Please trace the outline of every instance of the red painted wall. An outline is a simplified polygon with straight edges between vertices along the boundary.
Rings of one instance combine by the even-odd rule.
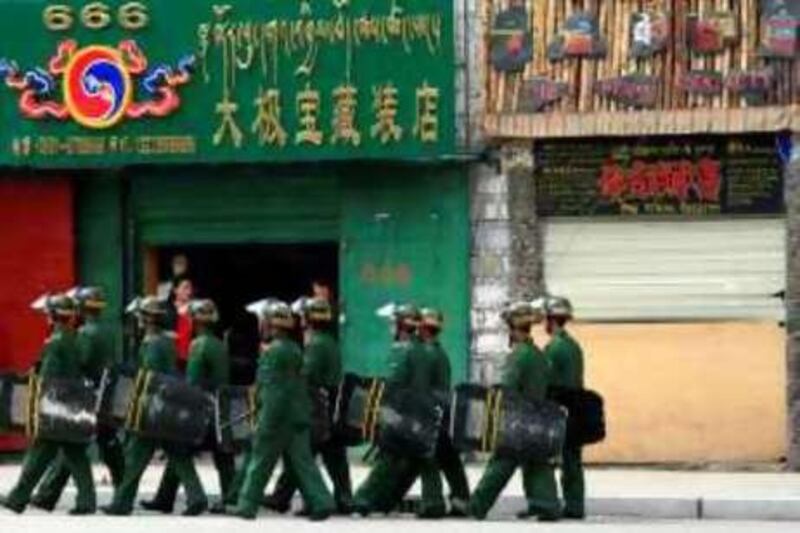
[[[5,178],[0,176],[0,372],[25,372],[34,364],[46,334],[46,324],[43,317],[30,309],[31,302],[46,290],[63,290],[72,286],[75,278],[74,264],[73,197],[71,182],[65,179]],[[18,448],[25,444],[19,439],[0,436],[0,451]]]

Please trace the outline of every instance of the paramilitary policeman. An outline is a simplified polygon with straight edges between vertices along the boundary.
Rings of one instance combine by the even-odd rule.
[[[192,301],[189,305],[189,312],[192,320],[195,337],[190,346],[187,365],[187,382],[214,394],[220,387],[229,384],[229,361],[226,347],[215,335],[213,329],[220,317],[215,303],[209,299]],[[152,500],[139,502],[141,506],[148,510],[171,513],[174,507],[180,481],[173,468],[166,468],[156,495]],[[225,501],[234,474],[235,466],[233,453],[220,449],[212,430],[204,446],[211,449],[213,461],[217,471],[221,492],[221,501]]]
[[[520,513],[519,517],[537,516],[540,520],[553,521],[559,518],[560,510],[554,473],[552,465],[544,463],[520,463],[510,458],[493,455],[490,460],[483,476],[475,490],[470,501],[470,514],[477,519],[484,519],[507,483],[519,466],[522,470],[524,490],[528,504],[527,511]],[[550,365],[544,355],[534,344],[530,335],[531,327],[542,319],[541,315],[530,303],[518,302],[508,306],[502,316],[510,331],[510,341],[512,350],[506,361],[503,374],[502,385],[504,389],[532,400],[545,400],[549,383]]]
[[[101,509],[108,515],[127,515],[131,514],[141,478],[157,448],[163,448],[168,458],[167,469],[172,469],[178,477],[186,492],[187,500],[187,507],[183,514],[187,516],[199,515],[207,509],[207,499],[193,464],[190,451],[184,447],[160,442],[152,439],[129,434],[125,451],[125,471],[122,482],[115,490],[111,504]],[[140,370],[144,370],[173,375],[177,374],[177,355],[174,341],[163,332],[162,322],[166,314],[163,302],[152,296],[137,299],[128,307],[128,311],[136,314],[144,331],[144,337],[140,345],[138,366]]]
[[[441,431],[436,453],[436,460],[450,488],[450,496],[451,516],[466,516],[470,497],[468,481],[463,463],[458,452],[454,447],[451,439],[446,431]],[[425,349],[431,353],[437,364],[436,376],[441,381],[435,385],[449,395],[452,385],[450,360],[439,339],[444,323],[444,315],[439,311],[432,308],[422,308],[421,313],[421,321],[419,329],[419,335]]]
[[[309,387],[313,390],[323,390],[330,398],[334,398],[343,375],[341,355],[337,344],[331,332],[333,317],[333,311],[328,301],[320,297],[299,300],[299,313],[304,331],[304,373]],[[320,455],[333,484],[337,513],[345,515],[352,513],[352,491],[346,447],[333,434],[327,442],[318,444],[312,443],[312,454]],[[297,485],[290,467],[284,469],[273,493],[267,500],[267,507],[282,512],[288,510]]]
[[[52,441],[43,439],[36,439],[27,451],[19,480],[6,498],[0,498],[1,505],[17,513],[22,513],[30,500],[31,494],[49,466],[55,462],[60,454],[70,475],[74,479],[78,492],[75,506],[69,514],[80,515],[95,513],[96,507],[96,495],[86,445]],[[65,378],[78,379],[82,378],[80,355],[75,332],[78,313],[78,303],[67,295],[54,295],[44,297],[43,305],[52,326],[52,332],[45,343],[41,356],[38,374],[42,379],[55,378]]]
[[[78,287],[72,291],[71,295],[77,301],[82,324],[77,333],[77,345],[79,350],[81,366],[84,376],[93,382],[98,388],[105,373],[113,374],[118,371],[120,359],[111,333],[101,321],[101,315],[107,304],[103,290],[98,287]],[[124,457],[121,442],[116,428],[100,425],[97,432],[96,441],[100,459],[107,467],[111,476],[112,483],[115,487],[121,482],[124,471]],[[49,511],[54,509],[69,479],[69,470],[60,457],[51,467],[31,502],[34,506]]]
[[[309,518],[313,520],[324,520],[335,510],[335,503],[314,460],[310,445],[310,422],[311,410],[309,394],[303,374],[303,356],[299,347],[289,336],[295,322],[290,308],[286,303],[276,300],[265,300],[258,304],[263,345],[258,364],[256,383],[259,406],[255,431],[235,514],[246,519],[254,519],[262,502],[264,490],[278,461],[282,457],[292,471],[305,503]]]
[[[439,518],[445,515],[446,509],[443,497],[441,480],[435,460],[411,459],[380,449],[378,460],[365,481],[358,490],[354,499],[355,509],[364,516],[372,512],[390,512],[403,495],[402,487],[409,480],[409,472],[413,472],[412,479],[420,474],[422,483],[422,499],[416,515],[423,518]],[[434,352],[424,349],[417,335],[420,318],[419,310],[414,305],[404,304],[393,308],[394,341],[390,355],[387,385],[412,390],[426,395],[435,390],[445,380],[436,375],[439,369]]]
[[[579,345],[564,327],[573,318],[573,308],[568,299],[560,297],[552,297],[545,300],[546,328],[551,340],[544,351],[552,367],[551,385],[572,390],[580,390],[584,388],[584,369],[583,354]],[[584,491],[584,477],[582,461],[582,450],[580,446],[566,446],[562,452],[561,485],[564,502],[563,514],[565,518],[580,519],[585,518]]]

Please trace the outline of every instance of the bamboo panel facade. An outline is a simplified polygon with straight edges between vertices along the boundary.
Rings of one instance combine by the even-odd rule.
[[[540,137],[691,133],[717,133],[790,129],[800,130],[800,58],[796,53],[778,59],[763,53],[761,0],[485,0],[484,33],[486,134],[490,137]],[[515,34],[498,27],[498,15],[522,8],[532,40],[532,52],[522,68],[498,70],[492,60],[492,44],[499,36]],[[606,48],[603,57],[566,57],[556,61],[551,58],[552,44],[562,36],[567,20],[574,14],[589,15],[595,22],[600,45]],[[669,33],[662,50],[647,57],[636,57],[632,50],[631,26],[633,13],[663,14]],[[715,18],[719,13],[734,31],[716,53],[699,52],[689,47],[690,15]],[[624,77],[636,80],[635,84],[651,83],[649,100],[645,105],[609,94],[607,87]],[[767,86],[756,102],[734,89],[735,79],[744,73],[757,76],[767,72]],[[532,103],[532,82],[546,85],[551,99]],[[704,85],[717,82],[716,90],[704,91]]]

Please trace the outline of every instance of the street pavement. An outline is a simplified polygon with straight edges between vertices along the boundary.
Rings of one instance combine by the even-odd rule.
[[[648,531],[717,531],[720,527],[752,532],[753,521],[770,521],[768,531],[789,531],[780,523],[793,525],[793,531],[800,531],[800,474],[776,472],[742,473],[640,469],[588,469],[587,474],[587,507],[591,518],[588,524],[562,523],[555,526],[561,531],[583,531],[589,524],[592,530],[638,530],[643,527]],[[137,517],[147,516],[147,520],[92,517],[91,521],[64,516],[73,503],[74,489],[69,486],[54,516],[31,509],[22,519],[0,510],[0,533],[15,531],[24,524],[26,531],[47,531],[53,533],[83,532],[82,523],[103,524],[103,531],[135,531],[138,524],[167,532],[191,526],[191,533],[199,533],[231,527],[231,519],[207,516],[189,521],[180,517],[165,517],[138,511]],[[431,522],[410,521],[406,516],[374,517],[368,520],[340,518],[327,522],[334,530],[340,527],[348,529],[347,533],[354,533],[374,522],[378,529],[396,524],[407,524],[420,531],[433,527],[460,528],[459,533],[481,533],[493,531],[496,522],[506,528],[524,527],[514,519],[515,513],[525,507],[521,480],[518,474],[509,484],[486,522],[457,521]],[[146,471],[141,484],[141,497],[148,497],[154,493],[163,470],[163,464],[156,462]],[[213,501],[219,491],[216,473],[207,461],[198,464],[199,473]],[[301,519],[288,519],[264,513],[262,527],[280,527],[285,523],[297,527],[317,527]],[[0,469],[0,493],[6,493],[18,478],[19,466],[3,465]],[[111,497],[111,488],[103,469],[95,468],[99,503],[107,503]],[[476,485],[483,469],[478,465],[467,468],[472,488]],[[355,465],[353,475],[356,487],[365,477],[368,469]],[[250,530],[251,524],[236,519],[237,533]],[[552,525],[534,524],[537,529],[548,531]],[[417,484],[412,490],[412,495],[420,492]],[[59,532],[51,531],[57,525]],[[180,501],[177,510],[183,509]]]

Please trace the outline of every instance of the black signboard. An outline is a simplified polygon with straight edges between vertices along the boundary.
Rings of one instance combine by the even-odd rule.
[[[562,140],[537,144],[536,153],[537,213],[547,216],[632,215],[663,215],[704,216],[722,214],[750,214],[779,213],[783,211],[783,182],[780,149],[782,139],[772,134],[741,137],[694,137],[647,139]]]

